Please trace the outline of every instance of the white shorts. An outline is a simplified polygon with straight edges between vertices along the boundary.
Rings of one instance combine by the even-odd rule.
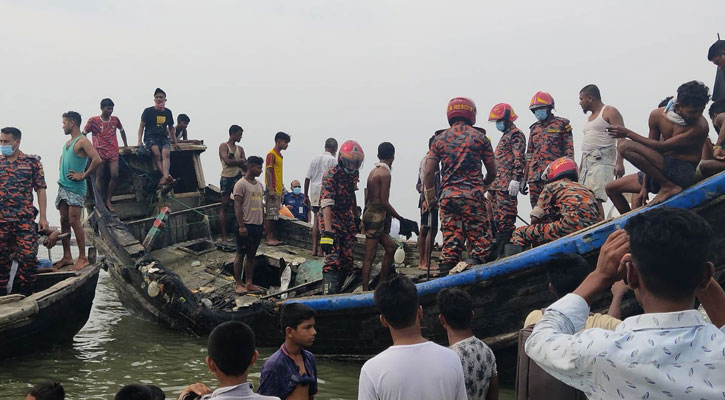
[[[313,207],[319,207],[320,191],[321,193],[320,188],[313,189],[315,188],[311,187],[310,188],[308,196],[310,200],[310,206]]]
[[[606,184],[614,180],[614,169],[616,161],[617,153],[616,147],[613,146],[591,151],[583,154],[579,182],[594,191],[596,199],[605,202],[608,200],[605,190]]]

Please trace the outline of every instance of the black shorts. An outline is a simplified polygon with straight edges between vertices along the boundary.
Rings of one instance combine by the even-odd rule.
[[[684,161],[666,156],[663,156],[664,160],[665,168],[663,172],[666,177],[676,185],[684,189],[688,188],[693,183],[697,165],[690,162]],[[660,189],[660,184],[651,179],[648,179],[647,189],[649,193],[657,194]],[[641,185],[643,173],[640,171],[637,176],[639,184]]]
[[[240,174],[234,177],[220,177],[220,184],[221,194],[228,197],[232,193],[235,183],[243,176]]]
[[[144,136],[144,144],[150,151],[153,146],[157,146],[159,149],[159,151],[170,148],[170,142],[168,136],[154,135]]]
[[[427,227],[431,228],[431,224],[429,220],[430,213],[431,212],[427,211],[421,214],[421,227]],[[437,231],[438,227],[438,215],[436,212],[434,215],[433,213],[432,229]]]
[[[236,235],[236,239],[237,253],[243,254],[247,254],[247,249],[252,248],[257,249],[261,241],[263,228],[262,229],[262,225],[250,224],[245,224],[247,231],[247,236],[241,236],[237,230]]]

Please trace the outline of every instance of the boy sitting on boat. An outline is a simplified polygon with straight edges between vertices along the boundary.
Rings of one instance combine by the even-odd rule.
[[[285,336],[285,342],[264,364],[262,368],[259,389],[259,394],[272,395],[285,400],[310,400],[317,392],[317,369],[314,355],[305,349],[313,344],[316,336],[315,323],[315,311],[306,305],[298,303],[292,303],[284,306],[281,313],[280,324]]]
[[[531,225],[516,228],[512,236],[511,243],[526,248],[550,242],[597,223],[602,218],[599,214],[597,200],[592,190],[578,183],[578,169],[574,160],[563,156],[551,163],[544,172],[542,177],[547,183],[543,188],[535,206],[531,212]]]
[[[250,156],[247,160],[247,167],[244,177],[236,182],[233,189],[235,215],[239,227],[236,236],[237,253],[234,262],[234,278],[236,282],[235,292],[239,294],[256,293],[264,293],[263,289],[253,284],[254,264],[254,259],[262,237],[264,216],[262,200],[263,196],[263,189],[261,183],[256,178],[261,175],[263,159],[257,156]],[[241,279],[242,264],[244,260],[245,284]]]
[[[622,214],[630,211],[630,207],[622,193],[638,193],[644,203],[648,193],[657,193],[651,204],[661,203],[689,186],[693,183],[697,166],[701,159],[703,146],[707,137],[709,126],[702,114],[710,98],[708,87],[697,81],[690,81],[677,88],[677,97],[669,102],[667,106],[653,110],[649,117],[649,137],[644,137],[622,126],[611,126],[607,128],[611,136],[618,139],[618,150],[622,157],[640,169],[639,173],[626,176],[607,184],[605,190],[617,209]]]

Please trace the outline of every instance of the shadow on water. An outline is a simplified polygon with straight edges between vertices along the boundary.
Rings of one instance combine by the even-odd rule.
[[[129,314],[119,301],[109,277],[105,271],[101,271],[97,291],[89,321],[75,337],[73,343],[50,351],[0,361],[0,392],[2,398],[24,398],[30,387],[38,382],[57,381],[64,385],[68,399],[112,399],[116,391],[125,384],[132,383],[154,384],[162,388],[170,399],[174,399],[186,385],[196,382],[203,382],[214,389],[216,382],[203,361],[206,355],[206,338],[198,338],[162,328],[153,323],[135,318]],[[318,359],[319,393],[316,399],[356,399],[360,365]],[[251,380],[258,387],[261,366],[266,358],[276,349],[260,349],[260,360],[252,367]],[[513,394],[511,390],[501,393],[501,399],[513,399]]]

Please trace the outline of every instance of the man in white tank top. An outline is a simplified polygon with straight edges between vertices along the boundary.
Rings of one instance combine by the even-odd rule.
[[[621,178],[624,174],[623,159],[617,151],[617,140],[609,135],[604,129],[611,125],[624,125],[623,119],[618,110],[614,107],[602,104],[599,88],[595,85],[591,84],[584,87],[579,93],[580,105],[584,113],[592,112],[583,128],[582,159],[580,166],[579,182],[592,190],[597,198],[600,215],[604,217],[603,204],[608,198],[605,191],[606,184],[616,178]]]

